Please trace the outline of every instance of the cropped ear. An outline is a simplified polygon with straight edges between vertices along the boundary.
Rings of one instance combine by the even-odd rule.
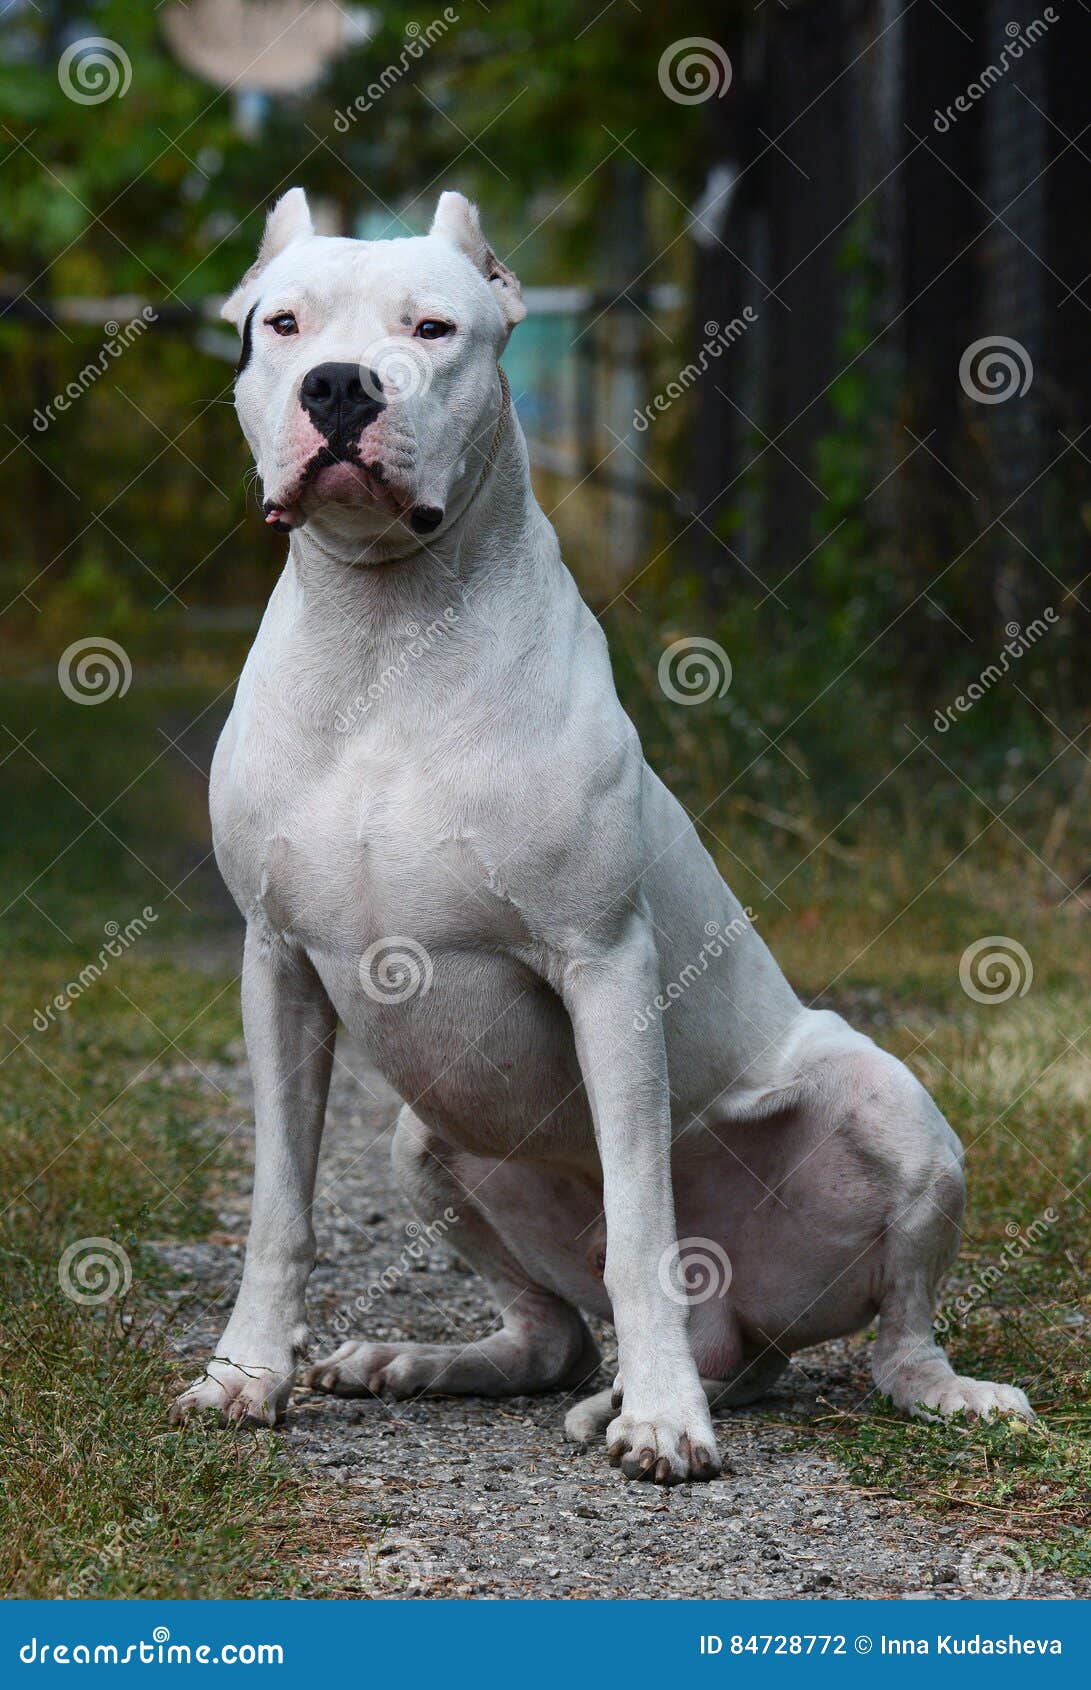
[[[477,207],[460,193],[447,191],[440,195],[430,233],[443,239],[467,256],[488,282],[510,329],[525,318],[526,312],[518,279],[497,257],[482,233]]]
[[[221,317],[238,327],[243,314],[244,298],[252,282],[280,252],[295,240],[314,234],[314,228],[305,192],[302,188],[292,187],[280,198],[269,212],[257,258],[240,283],[221,308]]]

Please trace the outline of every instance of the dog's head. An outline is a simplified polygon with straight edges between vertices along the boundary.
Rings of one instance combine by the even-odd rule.
[[[315,235],[304,191],[294,187],[280,199],[269,216],[257,260],[221,311],[241,331],[242,347],[235,387],[236,407],[263,484],[267,522],[290,529],[326,510],[366,542],[404,523],[417,535],[433,534],[476,483],[487,457],[502,401],[496,363],[513,326],[526,314],[517,280],[486,244],[475,208],[460,193],[442,193],[429,235],[372,242]]]

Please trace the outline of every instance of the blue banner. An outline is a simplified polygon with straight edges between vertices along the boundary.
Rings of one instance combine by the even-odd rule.
[[[472,1601],[278,1601],[10,1602],[0,1606],[0,1654],[5,1682],[30,1684],[86,1671],[94,1681],[133,1682],[151,1673],[174,1682],[207,1681],[222,1672],[296,1681],[303,1675],[343,1671],[349,1684],[421,1682],[434,1675],[444,1690],[474,1690],[506,1678],[521,1690],[550,1690],[571,1681],[632,1690],[776,1683],[853,1686],[887,1682],[967,1685],[967,1673],[986,1673],[990,1683],[1086,1684],[1091,1680],[1088,1605],[1080,1602],[961,1601],[626,1602]]]

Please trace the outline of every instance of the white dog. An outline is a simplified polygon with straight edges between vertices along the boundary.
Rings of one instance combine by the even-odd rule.
[[[956,1376],[931,1332],[937,1287],[956,1254],[964,1196],[959,1143],[910,1071],[832,1013],[802,1006],[701,844],[686,813],[650,770],[614,689],[605,638],[562,563],[555,535],[531,492],[525,443],[496,360],[524,311],[518,283],[484,241],[475,209],[459,194],[443,194],[428,237],[374,242],[315,236],[303,191],[293,188],[272,211],[257,261],[223,311],[243,332],[236,405],[263,482],[268,521],[291,530],[289,557],[248,661],[212,767],[211,808],[218,864],[247,921],[242,1001],[255,1096],[257,1144],[251,1232],[239,1297],[215,1357],[175,1407],[222,1409],[230,1420],[274,1420],[287,1402],[305,1334],[305,1290],[315,1254],[311,1204],[338,1018],[404,1100],[392,1151],[407,1197],[423,1221],[458,1212],[451,1239],[491,1288],[502,1325],[470,1345],[348,1342],[309,1369],[307,1384],[340,1395],[509,1394],[577,1388],[598,1360],[580,1310],[614,1321],[620,1361],[616,1385],[568,1414],[571,1437],[599,1436],[627,1477],[673,1483],[720,1470],[707,1399],[737,1404],[760,1394],[796,1350],[879,1321],[875,1384],[908,1412],[1032,1415],[1022,1390]]]

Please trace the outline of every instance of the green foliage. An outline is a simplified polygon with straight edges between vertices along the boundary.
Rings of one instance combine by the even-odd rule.
[[[459,17],[430,47],[421,43],[433,14],[398,0],[380,9],[376,36],[338,59],[313,91],[271,102],[260,138],[250,139],[235,122],[233,94],[204,84],[174,61],[162,36],[162,9],[125,0],[41,0],[40,6],[10,7],[1,23],[0,94],[6,214],[0,234],[0,290],[15,297],[0,325],[7,372],[0,412],[8,466],[26,495],[11,506],[0,576],[0,630],[8,640],[39,634],[37,611],[49,608],[48,628],[66,627],[81,603],[119,627],[134,604],[160,613],[184,603],[246,603],[264,597],[283,554],[242,492],[248,457],[230,407],[231,365],[195,348],[200,323],[154,324],[44,429],[33,422],[101,350],[104,334],[95,327],[48,327],[58,297],[132,295],[170,309],[227,291],[253,258],[267,204],[294,181],[337,210],[344,227],[378,235],[426,229],[440,187],[457,186],[484,199],[491,237],[529,280],[585,279],[602,260],[602,226],[637,129],[641,164],[658,198],[663,246],[674,240],[701,179],[705,113],[663,100],[658,83],[658,56],[677,38],[677,15],[661,1],[596,18],[579,5],[528,0],[491,11],[456,6]],[[127,92],[91,105],[65,97],[57,71],[65,48],[93,35],[115,42],[132,72]],[[699,7],[687,26],[730,39],[747,12]],[[385,90],[362,115],[352,105],[380,78]],[[102,572],[118,578],[117,600],[102,602]]]
[[[896,395],[881,358],[866,357],[878,337],[886,278],[877,256],[873,214],[867,206],[854,217],[839,254],[839,268],[844,279],[838,357],[841,368],[826,397],[836,422],[815,445],[815,472],[825,497],[817,513],[816,551],[812,579],[819,594],[821,623],[831,642],[833,661],[844,661],[862,648],[868,636],[888,621],[904,586],[891,551],[890,524],[883,521],[883,500],[871,497],[885,471],[892,469],[893,427]]]

